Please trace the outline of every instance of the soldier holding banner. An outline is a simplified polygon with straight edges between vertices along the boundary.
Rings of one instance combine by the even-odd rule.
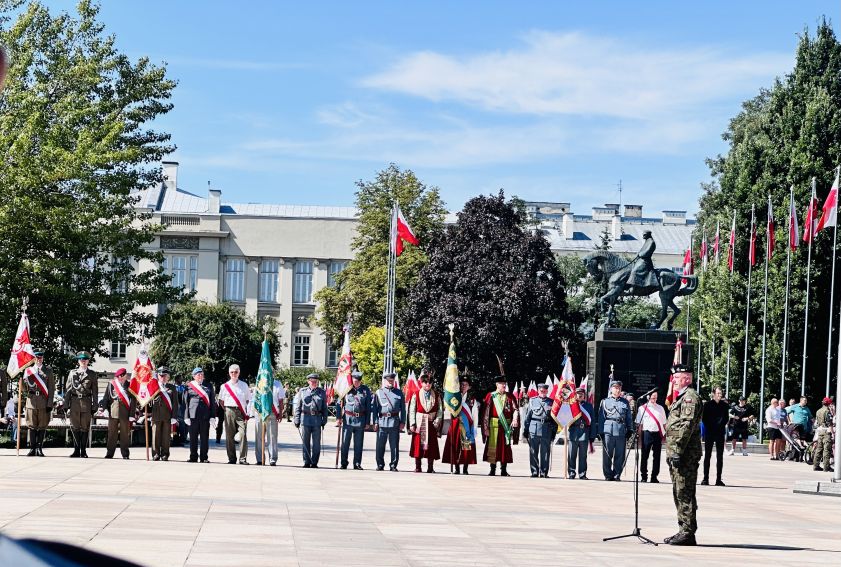
[[[280,381],[275,379],[272,385],[272,410],[269,414],[265,422],[256,415],[253,403],[252,406],[252,415],[256,417],[255,430],[257,440],[255,445],[256,461],[258,465],[262,465],[264,454],[264,443],[270,466],[276,466],[278,458],[278,422],[282,419],[286,394],[285,389]]]
[[[409,428],[412,438],[409,456],[415,458],[415,473],[422,472],[422,459],[427,458],[427,473],[434,473],[433,462],[440,458],[438,439],[440,429],[443,422],[443,406],[440,395],[432,389],[431,378],[427,372],[422,372],[420,378],[421,390],[415,394],[409,402],[408,419]]]
[[[217,406],[212,386],[204,382],[204,374],[202,368],[197,367],[192,370],[193,380],[187,384],[184,394],[184,422],[189,428],[189,437],[190,451],[189,462],[208,462],[208,438],[211,418]]]
[[[220,389],[218,400],[219,405],[224,407],[225,417],[226,450],[229,464],[237,464],[236,442],[240,442],[239,464],[248,465],[247,459],[248,447],[246,431],[247,431],[246,423],[249,417],[246,409],[251,398],[251,392],[247,384],[239,380],[240,368],[238,364],[231,364],[229,368],[229,379]]]
[[[339,420],[343,423],[341,450],[341,468],[346,469],[349,463],[348,459],[350,446],[353,440],[353,470],[362,470],[361,462],[363,451],[364,434],[365,428],[371,423],[371,402],[372,394],[369,388],[362,383],[362,372],[355,371],[351,374],[352,380],[352,387],[340,402],[339,411]]]
[[[598,423],[594,416],[594,408],[586,399],[586,389],[581,387],[576,390],[577,401],[581,412],[581,416],[568,425],[567,453],[568,461],[567,465],[569,478],[575,479],[577,475],[580,480],[588,480],[587,474],[587,458],[588,452],[593,453],[592,444],[597,435]]]
[[[74,443],[74,452],[69,456],[73,458],[88,458],[86,451],[93,410],[97,407],[98,397],[97,375],[89,368],[90,354],[81,350],[76,356],[78,367],[69,373],[65,386],[65,406],[71,422],[71,433]]]
[[[177,425],[178,403],[178,397],[176,387],[169,383],[170,373],[167,367],[163,366],[158,369],[158,376],[160,387],[160,394],[153,399],[151,406],[152,453],[154,461],[162,460],[167,461],[170,454],[170,444],[173,427]]]
[[[514,432],[519,426],[519,411],[515,397],[506,391],[507,379],[503,376],[497,376],[496,381],[496,391],[487,394],[485,401],[485,410],[482,425],[483,437],[485,441],[485,450],[483,460],[490,464],[489,476],[495,476],[497,464],[500,464],[500,476],[510,476],[507,471],[507,464],[513,462],[512,444],[517,442]]]
[[[120,450],[123,459],[129,459],[129,451],[132,427],[135,420],[136,400],[129,392],[126,381],[127,375],[125,368],[120,368],[115,373],[114,378],[108,384],[103,398],[99,404],[99,408],[108,412],[108,425],[106,459],[113,459],[119,437]]]
[[[477,463],[477,457],[475,436],[476,428],[474,421],[473,410],[476,404],[475,398],[468,396],[471,386],[469,377],[463,376],[459,380],[462,399],[461,412],[451,420],[445,443],[442,462],[454,464],[454,474],[468,474],[468,465]]]
[[[44,364],[43,350],[35,349],[33,353],[35,357],[35,364],[24,371],[24,387],[27,394],[26,409],[26,423],[30,431],[30,450],[26,456],[44,456],[43,450],[43,443],[53,406],[54,384],[52,369]]]
[[[553,401],[547,397],[549,385],[542,382],[538,387],[538,397],[529,398],[523,422],[523,436],[528,442],[531,474],[532,478],[540,477],[547,478],[549,470],[549,459],[552,440],[557,433],[558,425],[552,417],[551,413]]]

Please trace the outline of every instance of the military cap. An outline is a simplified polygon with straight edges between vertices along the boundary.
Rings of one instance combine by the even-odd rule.
[[[611,388],[616,387],[622,388],[622,382],[618,380],[612,380],[610,383],[609,387]]]
[[[363,376],[363,373],[357,370],[358,371],[353,371],[351,374],[352,379],[357,379],[361,380]]]
[[[396,377],[396,373],[392,372],[384,372],[382,376],[385,379],[395,379]]]
[[[165,366],[160,366],[157,371],[159,375],[163,375],[164,374],[168,375],[170,374],[170,370]]]
[[[89,353],[85,351],[79,351],[76,356],[77,361],[78,360],[88,360],[91,358]]]
[[[318,373],[310,373],[310,374],[306,376],[307,380],[311,380],[313,379],[317,380],[320,378]]]
[[[466,375],[462,375],[459,379],[459,381],[460,383],[465,382],[469,384],[471,383],[471,381],[470,377]]]
[[[576,393],[585,393],[586,395],[586,389],[582,387],[580,387],[576,389]]]
[[[200,373],[203,373],[203,369],[200,367],[196,367],[193,369],[191,374],[194,376]]]
[[[117,378],[118,378],[125,375],[127,372],[125,368],[120,368],[116,370],[114,375],[116,379]]]
[[[674,365],[672,368],[672,372],[675,373],[691,373],[692,371],[690,367],[686,365],[682,364],[677,364],[679,365]]]
[[[419,379],[421,383],[429,383],[431,382],[431,378],[427,373],[426,375],[425,373],[420,375]]]
[[[747,399],[744,395],[740,395],[738,400],[741,401],[746,401]]]
[[[538,385],[539,390],[540,389],[548,389],[549,387],[549,385],[547,383],[543,382]]]
[[[33,350],[33,352],[34,356],[38,357],[42,357],[44,354],[44,353],[43,349],[37,348]]]
[[[496,376],[495,379],[495,383],[506,383],[507,385],[507,380],[505,376]]]

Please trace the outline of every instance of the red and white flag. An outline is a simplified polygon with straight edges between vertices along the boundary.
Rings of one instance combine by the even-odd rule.
[[[766,247],[766,258],[770,261],[772,257],[776,243],[775,236],[775,220],[773,214],[773,209],[770,194],[768,200],[768,218],[767,222]]]
[[[700,248],[700,255],[701,261],[702,271],[705,271],[707,266],[708,247],[706,237],[706,233],[704,230]]]
[[[815,182],[813,177],[811,198],[808,207],[807,205],[806,217],[804,223],[804,232],[803,236],[804,242],[812,242],[816,233],[818,202],[815,190]]]
[[[732,273],[734,270],[734,264],[736,237],[736,213],[734,209],[734,211],[729,241],[728,252],[728,256],[727,260],[728,264],[728,270]]]
[[[796,250],[799,243],[800,236],[799,235],[799,226],[794,199],[794,186],[792,185],[790,189],[790,210],[788,222],[789,242],[789,246],[792,251]]]
[[[411,370],[408,375],[405,387],[405,399],[407,405],[411,400],[420,390],[420,385],[415,374],[413,370]]]
[[[553,404],[551,412],[553,417],[558,424],[563,428],[567,427],[581,416],[581,409],[576,394],[575,378],[572,368],[571,356],[567,356],[558,389],[553,399]]]
[[[683,275],[692,275],[693,265],[691,247],[685,251],[683,263]],[[688,280],[683,278],[681,283],[686,284]]]
[[[714,258],[716,263],[718,263],[720,259],[720,223],[721,222],[717,221],[716,231],[712,248],[713,248],[713,252]]]
[[[7,369],[8,376],[12,378],[35,362],[35,357],[33,348],[30,342],[30,332],[28,316],[22,312],[12,349]]]
[[[415,246],[419,246],[419,241],[412,230],[402,213],[398,205],[395,204],[393,211],[392,222],[392,244],[395,255],[399,256],[402,254],[405,242]]]
[[[135,361],[129,385],[129,390],[135,397],[142,408],[152,401],[156,395],[160,392],[160,386],[159,382],[155,377],[155,367],[145,347],[142,347]]]
[[[822,215],[817,226],[816,233],[826,227],[836,226],[837,220],[838,201],[839,179],[839,169],[837,168],[834,182],[824,204]]]
[[[536,397],[538,396],[538,392],[535,381],[533,380],[532,380],[529,385],[527,392],[527,397],[530,398]]]
[[[332,389],[334,394],[341,400],[353,386],[352,383],[352,357],[350,345],[350,325],[346,324],[343,328],[344,335],[341,355],[338,364],[337,372]]]
[[[756,240],[757,236],[755,222],[755,212],[753,208],[752,209],[751,226],[749,248],[748,253],[748,257],[751,268],[756,265]]]

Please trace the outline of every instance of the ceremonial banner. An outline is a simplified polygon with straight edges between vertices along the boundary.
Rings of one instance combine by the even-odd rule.
[[[7,372],[10,378],[14,377],[29,366],[35,362],[35,358],[33,349],[30,343],[30,333],[28,316],[22,312],[7,368]]]
[[[348,324],[343,327],[344,335],[342,353],[338,365],[336,377],[332,389],[334,394],[341,400],[352,387],[352,355],[350,345],[350,325]]]
[[[271,358],[269,342],[263,339],[261,356],[254,393],[253,407],[254,411],[261,421],[268,419],[274,409],[273,390],[274,379]]]
[[[788,223],[789,233],[789,247],[793,252],[798,246],[800,237],[799,234],[799,224],[797,218],[796,207],[793,196],[793,185],[791,188],[790,207]]]
[[[673,402],[677,400],[678,393],[674,388],[674,376],[672,373],[669,378],[669,382],[665,402],[666,408],[670,407]],[[682,364],[682,350],[683,344],[679,335],[676,341],[675,350],[673,358],[673,367]]]
[[[144,346],[139,352],[132,371],[132,376],[129,385],[129,390],[135,397],[140,405],[140,408],[144,408],[159,393],[160,389],[159,381],[155,377],[155,367],[149,356],[148,352]]]
[[[420,386],[417,378],[413,370],[409,372],[404,390],[405,402],[407,406],[411,400],[420,390]]]
[[[538,391],[534,380],[532,380],[529,385],[527,392],[527,397],[530,398],[537,397],[538,395]]]
[[[450,335],[450,341],[447,364],[443,385],[444,395],[444,403],[452,417],[456,418],[460,414],[462,403],[462,395],[460,389],[456,354],[453,337],[454,325],[450,323],[449,327]]]
[[[554,398],[551,413],[556,422],[563,428],[567,427],[581,416],[581,411],[576,395],[575,377],[572,370],[571,357],[567,356],[562,374],[555,397]]]

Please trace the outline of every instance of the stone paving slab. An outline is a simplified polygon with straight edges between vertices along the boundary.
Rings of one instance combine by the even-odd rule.
[[[589,481],[558,479],[559,465],[548,479],[528,479],[527,449],[517,445],[511,478],[487,477],[487,465],[472,466],[470,476],[447,475],[448,467],[437,463],[438,474],[415,474],[406,453],[408,438],[400,439],[404,448],[399,473],[373,471],[373,435],[367,435],[363,471],[332,469],[335,445],[326,442],[319,470],[301,469],[300,446],[284,443],[277,467],[227,465],[223,447],[211,444],[211,464],[187,464],[187,449],[174,448],[170,462],[146,462],[143,448],[132,448],[132,460],[103,460],[104,449],[91,449],[89,459],[67,459],[68,449],[46,449],[47,458],[15,457],[13,450],[0,450],[0,528],[9,536],[53,539],[85,546],[150,566],[369,565],[383,566],[532,565],[556,561],[561,552],[574,554],[577,563],[589,566],[702,564],[706,566],[787,564],[832,565],[841,563],[841,509],[837,498],[816,498],[791,491],[797,481],[826,482],[829,476],[798,463],[772,462],[760,455],[725,457],[725,487],[699,487],[699,546],[695,548],[652,547],[638,543],[635,538],[602,543],[604,537],[629,533],[633,527],[633,488],[628,471],[620,483],[600,480],[600,454],[590,455]],[[642,533],[658,541],[677,531],[668,472],[662,473],[660,485],[640,484],[640,508]],[[294,440],[295,431],[283,424],[280,437]],[[141,544],[134,534],[145,534]]]

